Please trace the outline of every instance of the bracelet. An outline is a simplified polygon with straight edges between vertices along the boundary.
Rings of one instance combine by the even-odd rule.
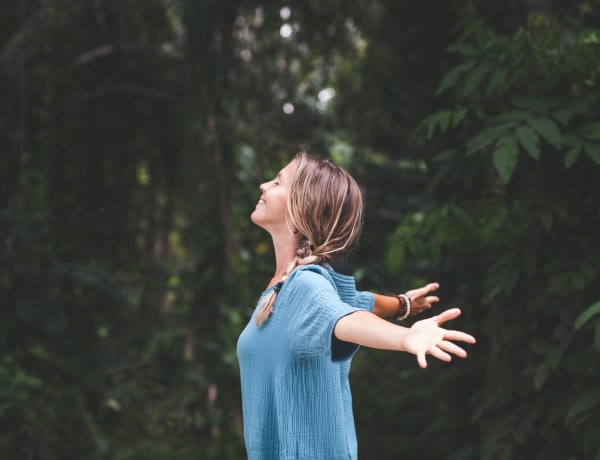
[[[412,304],[411,300],[409,296],[405,294],[398,294],[393,296],[399,300],[399,305],[398,310],[395,317],[399,320],[404,320],[410,315]]]

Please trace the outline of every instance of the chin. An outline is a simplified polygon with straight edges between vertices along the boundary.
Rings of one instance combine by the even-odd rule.
[[[260,218],[257,217],[256,212],[255,210],[254,212],[252,212],[250,216],[250,220],[256,225],[259,226],[261,226],[260,222]]]

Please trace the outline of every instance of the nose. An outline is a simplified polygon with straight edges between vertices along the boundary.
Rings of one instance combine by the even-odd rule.
[[[259,189],[263,194],[265,190],[265,183],[263,183],[259,185]]]

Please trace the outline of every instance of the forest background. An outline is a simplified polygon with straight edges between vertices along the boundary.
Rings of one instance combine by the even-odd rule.
[[[249,223],[261,182],[270,177],[300,149],[331,158],[350,170],[364,189],[367,219],[359,248],[339,269],[356,276],[359,288],[389,294],[438,280],[442,306],[461,305],[464,314],[452,324],[479,337],[468,359],[419,370],[413,357],[370,350],[359,351],[351,372],[360,459],[600,459],[600,45],[600,4],[597,0],[459,1],[351,0],[265,1],[219,0],[3,0],[0,9],[0,459],[244,459],[236,340],[273,269],[269,236]]]

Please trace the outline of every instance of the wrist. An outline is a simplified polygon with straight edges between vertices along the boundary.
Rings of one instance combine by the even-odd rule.
[[[410,297],[406,294],[396,294],[392,295],[398,300],[398,309],[395,316],[397,320],[404,320],[410,315],[412,306],[412,302]]]

